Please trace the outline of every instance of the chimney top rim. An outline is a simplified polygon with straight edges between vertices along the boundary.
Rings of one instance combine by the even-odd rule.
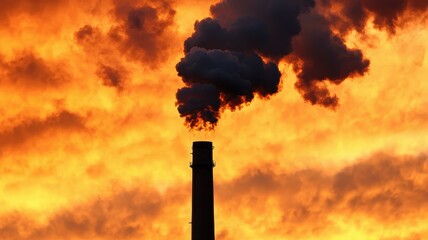
[[[210,141],[194,141],[193,144],[193,148],[211,148],[213,147],[213,143]]]

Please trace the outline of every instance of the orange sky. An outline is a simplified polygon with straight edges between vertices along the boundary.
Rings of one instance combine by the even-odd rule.
[[[217,240],[246,239],[250,240],[313,239],[421,240],[428,238],[427,212],[428,208],[428,96],[428,61],[425,55],[428,39],[428,24],[420,12],[420,17],[404,16],[394,34],[368,23],[364,35],[352,30],[346,36],[346,45],[360,48],[371,63],[367,74],[328,88],[340,98],[340,106],[334,110],[306,103],[294,87],[296,75],[289,64],[281,62],[281,91],[268,101],[256,99],[248,106],[234,112],[226,110],[214,132],[188,132],[175,107],[175,92],[184,85],[176,73],[175,65],[183,56],[183,41],[192,33],[194,21],[209,16],[209,6],[217,1],[178,0],[174,2],[135,0],[114,1],[80,0],[5,0],[0,5],[0,239],[190,239],[191,170],[189,165],[192,140],[212,140],[215,146],[215,213]],[[126,24],[128,13],[137,6],[147,6],[156,12],[148,11],[144,31],[137,31]]]

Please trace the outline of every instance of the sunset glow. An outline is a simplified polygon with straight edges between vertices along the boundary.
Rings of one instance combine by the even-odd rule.
[[[379,4],[389,5],[389,1],[351,0],[364,5],[365,13],[356,20],[347,16],[345,0],[318,0],[310,9],[329,21],[331,34],[344,42],[342,48],[361,50],[361,56],[355,51],[351,55],[359,61],[357,69],[338,71],[344,79],[319,79],[306,77],[319,66],[302,65],[311,61],[312,53],[305,52],[308,46],[301,35],[292,36],[293,50],[277,59],[264,48],[249,49],[258,53],[265,63],[273,61],[281,73],[279,90],[260,97],[265,89],[255,89],[254,100],[222,105],[216,127],[209,131],[190,129],[178,112],[176,92],[185,86],[175,67],[188,53],[183,52],[184,43],[194,32],[194,22],[210,16],[210,7],[220,0],[164,0],[160,1],[142,0],[2,0],[0,7],[0,240],[32,239],[36,240],[65,239],[190,239],[191,201],[191,141],[206,140],[214,143],[215,227],[217,240],[281,240],[285,239],[368,240],[428,240],[428,80],[428,61],[426,55],[428,44],[428,2],[424,0],[390,1],[407,3],[406,7],[381,12]],[[338,100],[337,105],[317,91],[325,89]],[[303,33],[308,34],[310,17],[306,17]]]

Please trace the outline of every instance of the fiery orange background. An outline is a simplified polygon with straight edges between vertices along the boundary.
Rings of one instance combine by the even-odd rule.
[[[347,45],[360,47],[371,62],[369,74],[330,88],[341,100],[341,106],[334,111],[305,103],[294,88],[296,77],[290,65],[281,62],[280,68],[283,73],[281,91],[268,101],[256,100],[249,106],[235,112],[225,111],[215,132],[188,132],[174,105],[176,90],[183,85],[174,68],[183,55],[182,42],[192,33],[194,21],[209,16],[209,6],[216,1],[178,0],[174,2],[153,1],[43,0],[38,1],[5,0],[0,5],[0,239],[190,239],[191,170],[189,165],[192,140],[213,140],[215,147],[215,205],[217,240],[252,239],[318,239],[415,240],[428,238],[427,214],[428,210],[428,61],[425,56],[428,40],[428,24],[423,17],[402,22],[394,35],[369,25],[365,36],[353,31],[347,36]],[[145,22],[146,33],[138,35],[125,22],[127,6],[147,5],[159,11]]]

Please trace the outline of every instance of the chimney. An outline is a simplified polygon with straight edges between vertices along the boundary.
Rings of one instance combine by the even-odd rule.
[[[214,221],[214,206],[213,183],[213,168],[215,165],[213,159],[213,147],[212,142],[202,141],[193,142],[193,159],[190,165],[192,169],[192,227],[191,240],[215,240]]]

